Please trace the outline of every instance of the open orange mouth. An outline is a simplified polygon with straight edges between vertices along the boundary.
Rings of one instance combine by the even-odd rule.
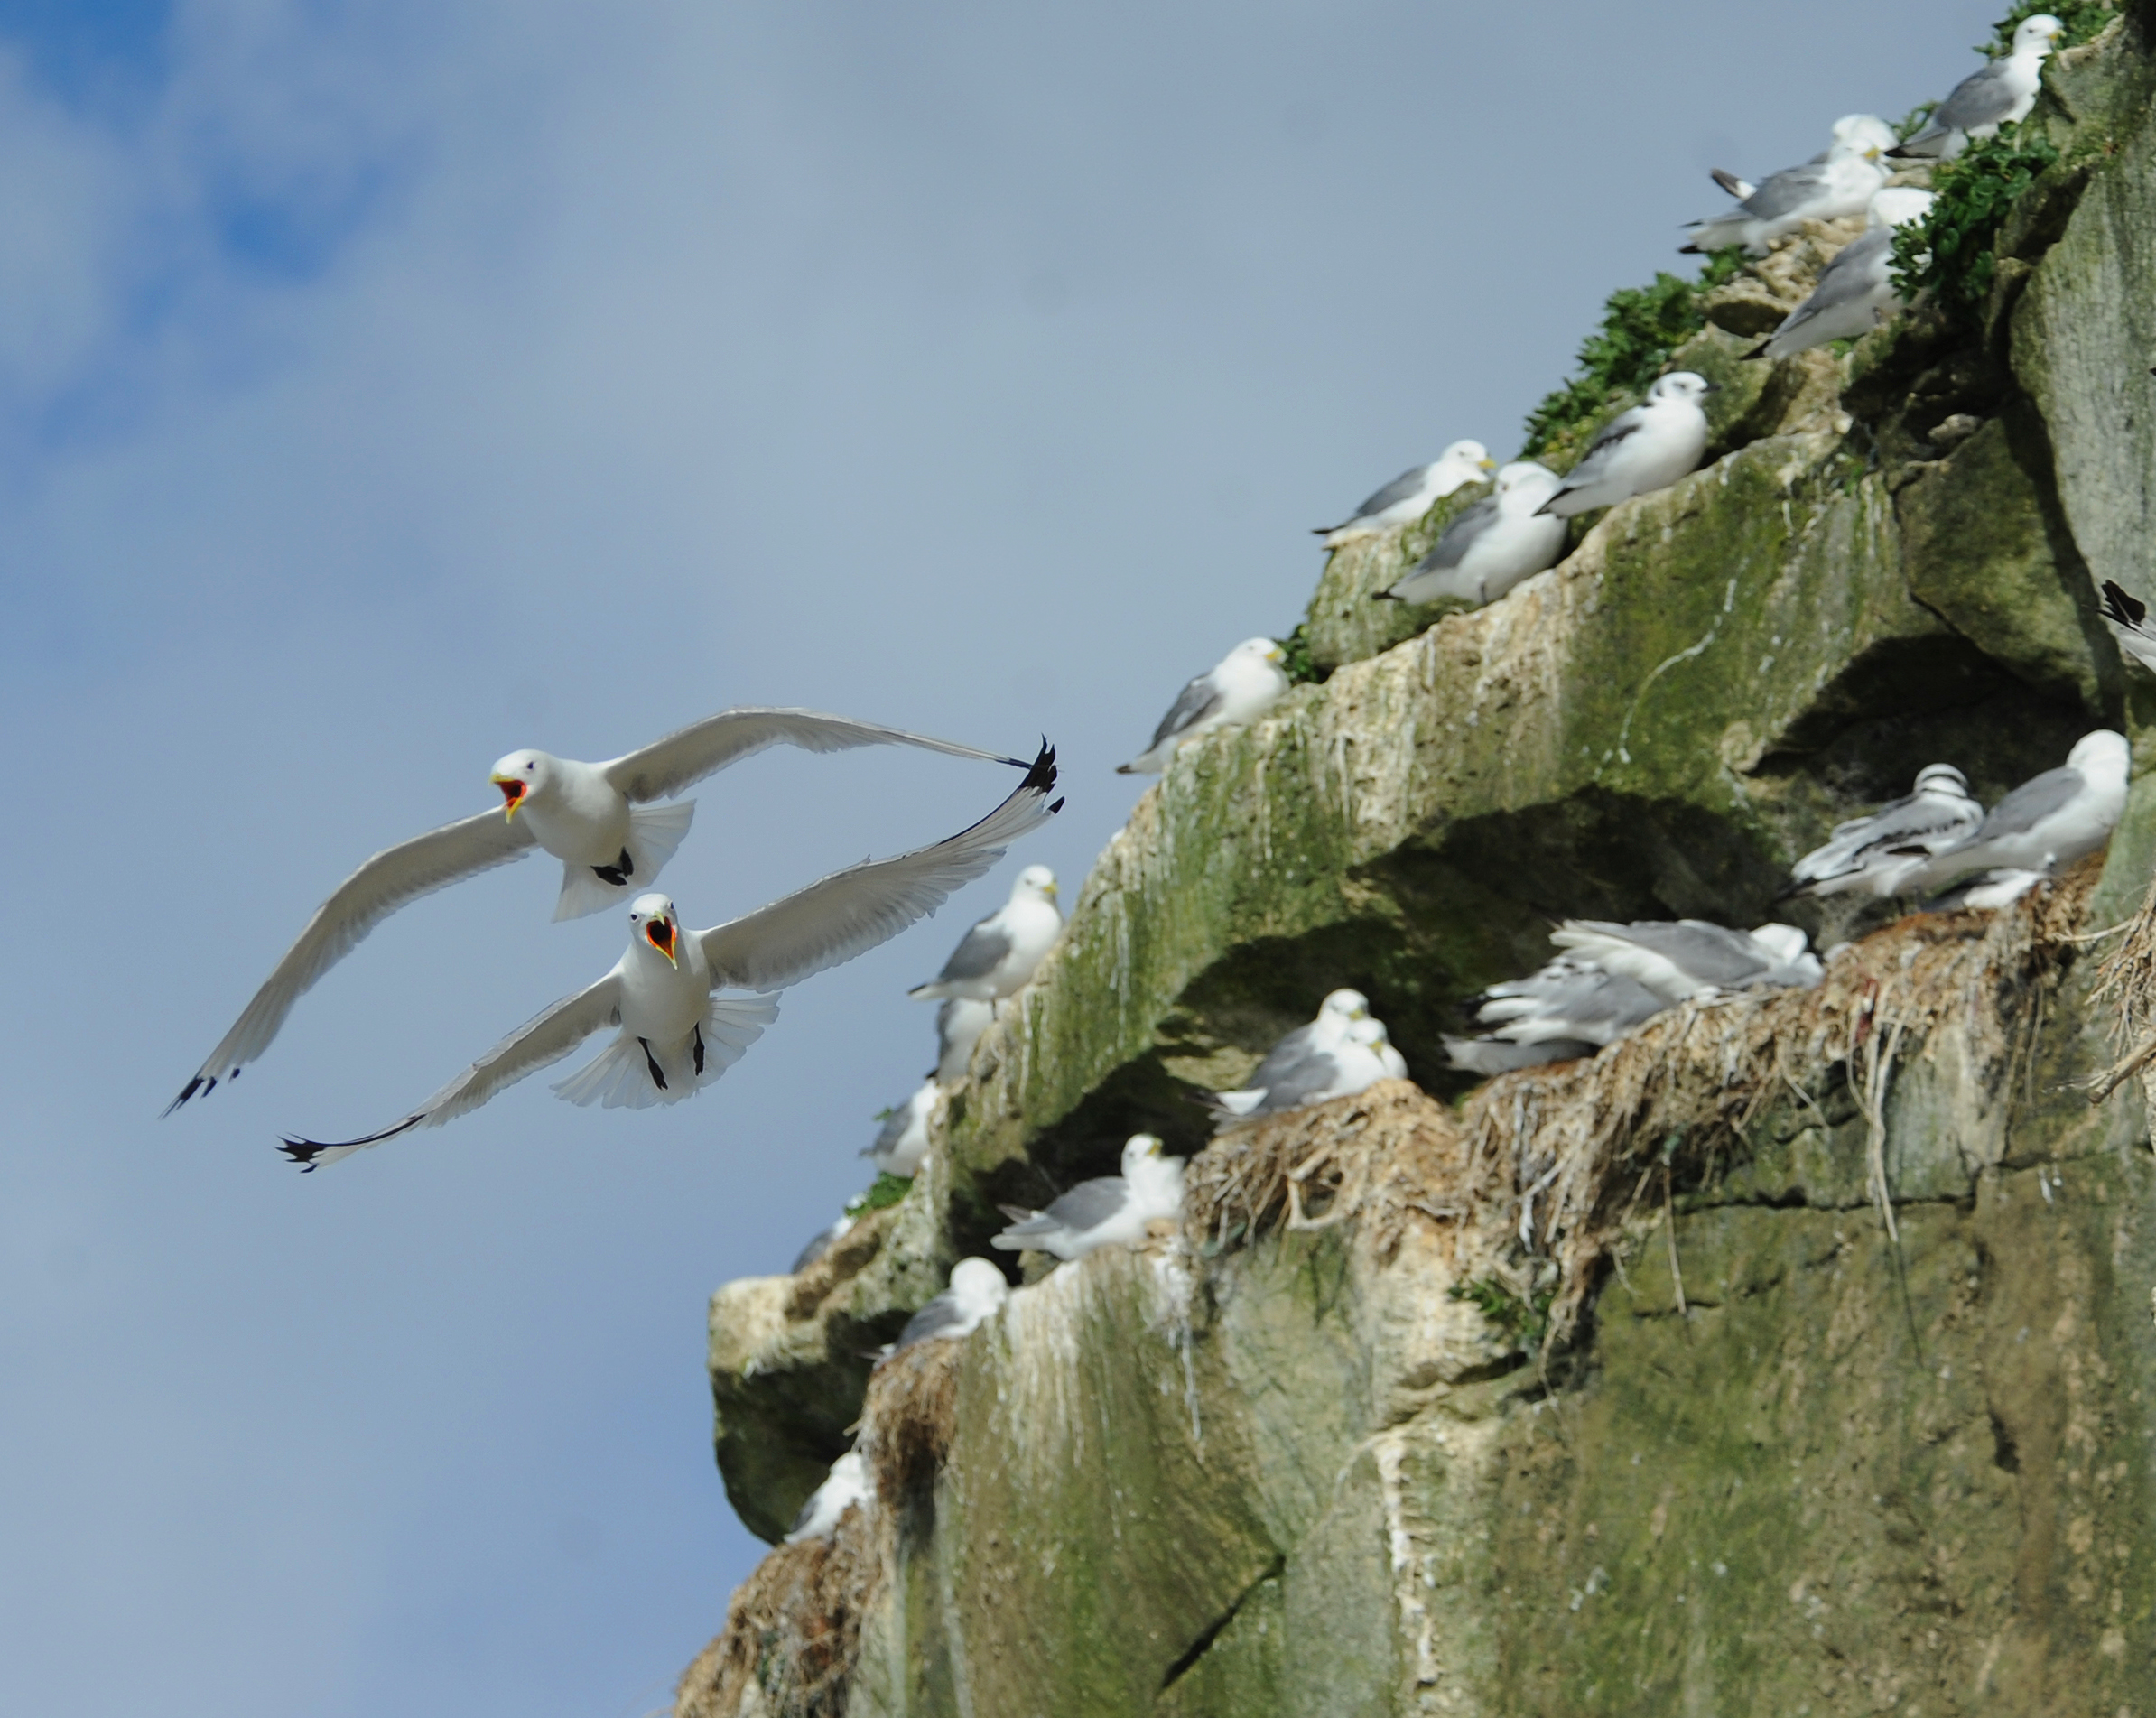
[[[505,777],[495,777],[493,783],[500,789],[505,798],[505,815],[512,816],[527,792],[526,785],[519,779]]]
[[[671,962],[676,962],[674,926],[665,921],[655,919],[647,924],[646,933],[649,943]]]

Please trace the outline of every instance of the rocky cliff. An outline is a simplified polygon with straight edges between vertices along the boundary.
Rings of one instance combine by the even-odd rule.
[[[1793,914],[1833,955],[1820,989],[1682,1006],[1594,1058],[1476,1082],[1443,1070],[1464,998],[1540,963],[1557,917],[1764,919],[1790,859],[1937,758],[1959,763],[1987,803],[2105,725],[2156,763],[2156,682],[2123,664],[2096,612],[2102,579],[2156,600],[2156,125],[2144,20],[2130,13],[2054,60],[2025,135],[2051,149],[1995,230],[1980,290],[1908,314],[1846,350],[1742,360],[1852,229],[1814,228],[1696,296],[1696,328],[1665,361],[1717,381],[1709,460],[1692,478],[1599,515],[1561,564],[1486,609],[1454,614],[1373,603],[1445,516],[1334,554],[1304,628],[1315,676],[1263,722],[1187,747],[1094,866],[1060,944],[942,1106],[923,1175],[799,1276],[729,1284],[712,1300],[711,1359],[720,1463],[742,1518],[774,1539],[860,1424],[878,1490],[830,1539],[774,1550],[682,1683],[680,1713],[1045,1714],[2143,1712],[2156,1705],[2156,1170],[2139,1082],[2102,1078],[2156,1023],[2156,937],[2142,905],[2156,859],[2156,778],[2140,773],[2110,850],[1994,915],[1808,905]],[[1000,1222],[995,1210],[1103,1173],[1138,1128],[1193,1156],[1183,1228],[1048,1273],[970,1340],[912,1349],[872,1376],[865,1360]],[[1417,1076],[1212,1141],[1186,1091],[1228,1085],[1339,983],[1366,990]]]

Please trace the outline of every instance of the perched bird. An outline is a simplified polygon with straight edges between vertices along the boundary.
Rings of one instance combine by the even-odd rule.
[[[1132,1135],[1122,1151],[1121,1175],[1084,1180],[1041,1212],[1008,1205],[1001,1207],[1012,1223],[990,1240],[998,1249],[1045,1251],[1064,1261],[1076,1260],[1104,1246],[1130,1243],[1143,1238],[1148,1225],[1156,1219],[1179,1219],[1184,1203],[1184,1160],[1164,1156],[1163,1142],[1154,1135]]]
[[[1863,213],[1889,174],[1882,156],[1895,143],[1892,129],[1873,115],[1852,115],[1836,122],[1829,148],[1812,162],[1776,172],[1756,187],[1744,186],[1736,209],[1691,224],[1684,253],[1705,253],[1740,244],[1756,255],[1766,254],[1773,240],[1796,231],[1806,219],[1835,220]],[[1726,189],[1743,182],[1717,177]]]
[[[1420,518],[1434,503],[1468,483],[1482,479],[1495,467],[1485,448],[1478,441],[1464,440],[1450,444],[1435,462],[1408,469],[1363,500],[1351,517],[1338,525],[1315,529],[1329,550],[1360,538],[1374,535]]]
[[[1355,1020],[1326,1048],[1313,1047],[1280,1069],[1263,1087],[1254,1083],[1242,1089],[1213,1094],[1211,1105],[1218,1133],[1240,1124],[1359,1092],[1384,1079],[1406,1077],[1406,1062],[1391,1045],[1383,1023],[1367,1016]]]
[[[416,898],[540,848],[563,861],[563,880],[554,915],[557,922],[599,911],[649,887],[688,831],[694,802],[649,805],[724,767],[778,744],[826,753],[875,744],[905,744],[961,757],[1028,767],[1024,761],[885,727],[804,710],[744,707],[724,710],[621,757],[593,765],[533,750],[512,752],[496,763],[490,779],[505,798],[501,815],[481,813],[377,853],[344,881],[321,906],[219,1045],[168,1108],[167,1114],[264,1054],[299,998],[388,915]]]
[[[1708,427],[1701,402],[1711,388],[1696,373],[1679,371],[1657,378],[1642,404],[1622,413],[1604,428],[1538,512],[1565,518],[1668,487],[1696,469],[1707,443]]]
[[[951,1270],[947,1287],[913,1314],[895,1343],[886,1351],[887,1356],[925,1341],[964,1338],[1002,1308],[1009,1297],[1009,1285],[998,1267],[982,1258],[971,1258],[959,1260]]]
[[[2051,875],[2105,844],[2123,814],[2131,769],[2131,749],[2123,735],[2101,729],[2084,736],[2073,748],[2064,766],[2041,773],[2009,793],[1965,838],[1917,865],[1900,883],[1902,893],[1935,889],[1982,870],[2025,870]]]
[[[832,1466],[826,1479],[804,1502],[782,1542],[790,1545],[831,1537],[848,1508],[871,1506],[874,1500],[873,1481],[862,1453],[857,1450],[843,1453]]]
[[[588,1036],[611,1025],[619,1028],[614,1042],[588,1065],[555,1086],[572,1102],[637,1107],[679,1100],[716,1078],[744,1053],[777,1013],[776,997],[717,998],[720,987],[771,993],[874,948],[934,910],[951,893],[991,868],[1011,841],[1044,823],[1059,805],[1045,803],[1056,782],[1053,751],[1046,748],[1021,785],[986,818],[952,838],[903,855],[850,867],[746,915],[697,933],[683,930],[671,899],[655,892],[639,896],[631,907],[629,947],[612,970],[588,989],[554,1003],[394,1127],[338,1144],[287,1138],[286,1154],[310,1169],[416,1128],[439,1125],[479,1107],[506,1087],[570,1054]]]
[[[2121,650],[2145,669],[2156,673],[2156,628],[2150,626],[2148,607],[2114,581],[2105,580],[2102,588],[2102,614]]]
[[[1498,599],[1519,583],[1555,564],[1563,553],[1566,529],[1562,520],[1538,512],[1561,487],[1562,480],[1546,468],[1533,461],[1516,461],[1499,470],[1493,493],[1472,504],[1449,523],[1427,554],[1380,598],[1417,604],[1451,597],[1482,606]]]
[[[2004,124],[2019,122],[2031,111],[2041,84],[2041,68],[2065,29],[2059,19],[2048,14],[2024,19],[2015,31],[2010,52],[1963,80],[1935,109],[1923,129],[1886,153],[1898,159],[1951,159],[1962,153],[1970,139],[1990,137]]]
[[[1015,993],[1027,982],[1062,930],[1063,918],[1055,903],[1058,889],[1052,871],[1036,864],[1019,872],[1005,905],[974,924],[959,943],[935,980],[914,988],[907,995],[915,999],[965,998],[992,1003]]]
[[[1965,775],[1951,765],[1933,764],[1918,772],[1911,793],[1871,814],[1837,824],[1826,842],[1801,857],[1791,868],[1791,881],[1778,898],[1860,892],[1882,896],[1899,892],[1901,879],[1919,864],[1965,838],[1983,822],[1983,808],[1969,793]]]
[[[1663,1000],[1631,979],[1609,973],[1574,955],[1561,954],[1529,978],[1493,986],[1481,997],[1477,1020],[1494,1029],[1475,1038],[1443,1039],[1453,1067],[1486,1075],[1590,1055],[1665,1008]]]
[[[1869,332],[1898,307],[1900,302],[1891,271],[1894,229],[1926,217],[1933,202],[1931,193],[1896,186],[1882,190],[1873,199],[1868,228],[1843,248],[1822,268],[1813,290],[1761,344],[1743,356],[1747,358],[1780,358],[1838,339],[1858,338]]]
[[[1634,922],[1629,924],[1568,919],[1552,935],[1551,942],[1610,973],[1634,980],[1668,1005],[1752,989],[1813,988],[1824,976],[1818,959],[1808,951],[1806,934],[1797,927],[1770,923],[1748,933],[1696,919],[1671,922]]]
[[[1369,1003],[1361,991],[1342,988],[1326,995],[1313,1020],[1289,1032],[1278,1041],[1252,1072],[1242,1090],[1207,1094],[1206,1104],[1217,1112],[1223,1110],[1239,1116],[1257,1107],[1268,1087],[1286,1078],[1288,1073],[1309,1058],[1328,1053],[1342,1041],[1353,1023],[1369,1017]]]
[[[945,998],[937,1011],[938,1058],[934,1078],[945,1084],[953,1084],[967,1076],[974,1046],[994,1017],[994,1003],[972,998],[954,996]]]
[[[1290,681],[1283,666],[1287,653],[1277,641],[1263,637],[1243,640],[1215,666],[1188,682],[1157,729],[1146,752],[1118,768],[1118,774],[1157,774],[1164,771],[1181,745],[1222,728],[1252,722],[1271,708],[1289,689]]]
[[[933,1076],[886,1118],[874,1143],[859,1154],[871,1159],[878,1173],[909,1180],[916,1174],[928,1151],[930,1143],[929,1124],[940,1090]]]
[[[825,1257],[832,1246],[848,1233],[857,1220],[850,1214],[842,1214],[828,1227],[820,1231],[805,1245],[789,1268],[789,1275],[797,1275]]]

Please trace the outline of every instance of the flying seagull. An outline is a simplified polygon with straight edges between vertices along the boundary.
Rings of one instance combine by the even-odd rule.
[[[2150,626],[2148,607],[2114,580],[2105,580],[2102,588],[2102,614],[2121,649],[2142,667],[2156,673],[2156,628]]]
[[[1011,1224],[990,1240],[1000,1249],[1045,1251],[1064,1261],[1075,1260],[1106,1245],[1129,1244],[1143,1238],[1148,1225],[1157,1219],[1179,1219],[1184,1201],[1184,1160],[1164,1156],[1163,1142],[1154,1135],[1138,1134],[1128,1139],[1121,1156],[1121,1175],[1083,1181],[1041,1212],[1008,1205],[1001,1207]]]
[[[1551,942],[1606,971],[1636,981],[1668,1005],[1758,988],[1814,988],[1824,975],[1817,958],[1808,952],[1804,932],[1778,923],[1762,925],[1749,933],[1700,920],[1688,919],[1673,922],[1633,922],[1628,924],[1568,919],[1552,935]]]
[[[715,772],[777,744],[823,753],[877,744],[907,744],[960,757],[1029,767],[1024,761],[882,726],[805,710],[742,707],[724,710],[621,757],[594,765],[528,749],[510,753],[497,762],[489,778],[504,797],[501,813],[479,813],[377,853],[344,881],[321,906],[226,1035],[165,1112],[211,1089],[266,1051],[296,1001],[388,915],[423,895],[524,856],[536,847],[563,860],[563,881],[554,916],[558,922],[601,910],[649,886],[687,832],[694,802],[649,805]]]
[[[946,1289],[935,1295],[911,1316],[896,1342],[886,1352],[886,1356],[929,1340],[963,1339],[1002,1308],[1009,1296],[1009,1285],[998,1267],[985,1258],[971,1258],[959,1260],[951,1270]]]
[[[1563,484],[1554,472],[1531,460],[1510,463],[1499,471],[1493,493],[1473,503],[1450,521],[1427,555],[1379,598],[1418,604],[1452,597],[1481,606],[1496,600],[1519,583],[1555,564],[1561,556],[1566,534],[1563,520],[1538,512]]]
[[[2031,110],[2040,87],[2042,64],[2053,50],[2065,26],[2051,14],[2038,14],[2023,20],[2015,31],[2010,52],[1963,80],[1935,109],[1924,129],[1886,153],[1900,159],[1950,159],[1960,154],[1971,139],[1993,136],[2002,125],[2021,121]]]
[[[1696,373],[1681,371],[1660,376],[1650,387],[1643,403],[1621,413],[1604,428],[1538,512],[1566,518],[1668,487],[1696,469],[1707,443],[1708,425],[1701,403],[1711,386]]]
[[[874,1486],[863,1454],[856,1449],[841,1455],[832,1466],[826,1479],[804,1502],[782,1542],[788,1545],[830,1537],[846,1510],[853,1506],[869,1507],[874,1501]]]
[[[742,1054],[776,1014],[776,997],[718,998],[721,987],[771,993],[860,955],[934,912],[951,894],[990,868],[1012,840],[1041,825],[1061,805],[1045,803],[1056,780],[1053,751],[1045,748],[1024,783],[989,816],[952,838],[892,859],[862,861],[739,918],[701,933],[685,931],[669,897],[655,892],[641,896],[631,906],[629,946],[613,970],[590,988],[553,1004],[399,1122],[376,1133],[334,1144],[289,1137],[283,1149],[308,1169],[417,1128],[437,1126],[477,1108],[516,1082],[568,1054],[589,1036],[610,1026],[620,1029],[602,1054],[554,1087],[570,1102],[635,1107],[681,1100],[714,1079]]]
[[[2123,813],[2132,761],[2129,743],[2119,732],[2099,729],[2084,736],[2072,748],[2065,766],[2041,773],[2007,794],[1968,836],[1914,867],[1900,886],[1904,893],[1935,889],[1978,871],[2024,870],[2051,875],[2105,844]]]
[[[929,1124],[940,1088],[932,1075],[886,1118],[874,1143],[859,1154],[871,1159],[878,1173],[909,1180],[916,1174],[930,1147]]]
[[[1035,865],[1019,872],[1005,905],[969,928],[934,980],[915,987],[907,995],[915,999],[965,998],[993,1003],[1023,989],[1060,933],[1064,920],[1055,903],[1058,887],[1049,868]]]
[[[1349,519],[1335,526],[1315,528],[1328,550],[1417,520],[1434,503],[1468,483],[1482,479],[1495,466],[1481,442],[1465,440],[1450,444],[1435,462],[1410,469],[1364,499]]]
[[[1856,115],[1836,121],[1834,142],[1818,160],[1774,173],[1758,186],[1744,190],[1736,209],[1692,224],[1684,253],[1704,253],[1742,244],[1755,255],[1766,255],[1773,240],[1796,231],[1806,219],[1833,220],[1861,214],[1889,175],[1882,155],[1895,142],[1891,128],[1873,116]]]
[[[1213,668],[1189,681],[1157,728],[1147,751],[1117,769],[1120,774],[1158,774],[1165,770],[1182,744],[1224,727],[1250,723],[1269,710],[1288,691],[1290,683],[1283,665],[1287,654],[1277,641],[1260,636],[1241,642]]]
[[[1826,842],[1801,857],[1791,868],[1791,881],[1780,898],[1859,892],[1882,896],[1900,892],[1901,880],[1919,864],[1964,839],[1982,822],[1984,812],[1970,794],[1963,773],[1950,765],[1932,764],[1919,772],[1911,793],[1871,814],[1837,824]]]
[[[1894,187],[1880,190],[1872,201],[1870,227],[1835,255],[1820,272],[1812,293],[1789,314],[1768,339],[1743,357],[1747,358],[1780,358],[1838,339],[1858,338],[1877,327],[1900,302],[1891,271],[1894,232],[1899,227],[1924,218],[1932,205],[1932,194],[1913,189]]]

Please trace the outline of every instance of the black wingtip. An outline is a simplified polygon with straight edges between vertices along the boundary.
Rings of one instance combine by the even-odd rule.
[[[1044,736],[1039,754],[1029,767],[1027,775],[1021,785],[1021,790],[1030,789],[1044,794],[1052,790],[1056,784],[1057,775],[1055,749]]]
[[[1115,766],[1115,773],[1121,775],[1129,775],[1138,773],[1133,765],[1128,763]]]
[[[1750,351],[1741,355],[1740,361],[1749,361],[1765,358],[1768,355],[1768,347],[1772,343],[1765,340]]]
[[[1372,593],[1372,600],[1378,600],[1402,601],[1406,600],[1389,590],[1377,591]]]
[[[199,1074],[192,1078],[161,1114],[161,1118],[168,1117],[181,1107],[200,1091],[206,1096],[217,1082],[214,1076],[206,1077]]]
[[[1064,798],[1059,797],[1047,806],[1048,814],[1052,815],[1059,813],[1066,803]]]
[[[1924,158],[1911,153],[1905,145],[1899,144],[1884,152],[1887,158],[1900,160],[1921,159]]]
[[[1678,247],[1678,254],[1683,255],[1698,255],[1705,254],[1701,247],[1696,243],[1688,243]]]
[[[2130,628],[2139,628],[2147,618],[2147,607],[2114,580],[2105,580],[2102,588],[2104,613],[2106,618]]]
[[[323,1143],[285,1136],[279,1148],[291,1161],[299,1165],[302,1173],[312,1173],[320,1166],[315,1160],[320,1153],[328,1148]]]

